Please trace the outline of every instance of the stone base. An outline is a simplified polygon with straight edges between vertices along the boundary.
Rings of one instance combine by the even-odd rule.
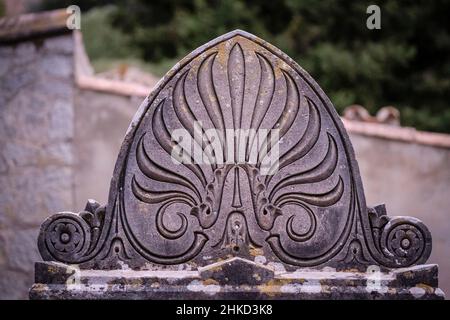
[[[342,271],[338,272],[331,268],[325,268],[321,270],[311,269],[300,269],[294,272],[274,271],[264,265],[240,258],[233,258],[192,271],[181,271],[79,270],[73,266],[52,262],[37,262],[35,268],[35,282],[30,291],[30,299],[295,299],[444,299],[444,292],[438,288],[438,265],[422,265],[385,272],[376,272],[377,269],[370,269],[367,273],[355,271]]]

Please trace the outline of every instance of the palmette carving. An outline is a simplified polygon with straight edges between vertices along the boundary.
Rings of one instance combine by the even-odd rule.
[[[78,214],[57,214],[44,223],[39,240],[39,248],[44,259],[79,264],[83,267],[116,268],[119,260],[137,268],[152,264],[169,266],[187,263],[208,264],[230,254],[250,258],[257,252],[264,255],[268,261],[281,261],[287,268],[324,266],[349,267],[376,264],[390,268],[408,266],[426,261],[431,251],[431,235],[421,222],[412,218],[387,217],[380,207],[367,209],[357,166],[348,137],[333,106],[312,78],[294,62],[276,48],[245,32],[234,31],[209,43],[182,60],[164,78],[142,106],[129,129],[117,161],[106,210]],[[176,136],[177,130],[184,130],[185,136]],[[275,163],[271,157],[278,154]]]

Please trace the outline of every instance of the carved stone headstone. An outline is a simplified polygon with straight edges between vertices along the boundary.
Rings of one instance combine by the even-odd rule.
[[[233,31],[214,40],[196,50],[174,66],[140,107],[125,137],[112,178],[108,204],[103,206],[90,200],[84,211],[77,214],[64,212],[52,216],[43,223],[38,240],[39,250],[45,262],[36,263],[36,282],[30,293],[32,298],[289,298],[443,298],[443,293],[437,287],[437,265],[424,265],[431,252],[431,235],[425,225],[417,219],[406,217],[387,217],[384,206],[367,209],[357,164],[349,138],[331,102],[312,78],[299,66],[281,51],[257,37],[242,31]]]

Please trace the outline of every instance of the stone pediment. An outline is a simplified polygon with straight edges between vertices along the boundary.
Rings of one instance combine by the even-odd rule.
[[[210,271],[215,267],[231,270],[256,270],[266,277],[274,277],[270,270],[278,268],[291,272],[304,268],[363,271],[373,264],[384,270],[408,267],[425,262],[431,253],[431,235],[425,225],[417,219],[406,217],[387,217],[384,206],[367,208],[358,167],[349,138],[333,105],[315,81],[299,65],[278,49],[251,34],[237,30],[224,35],[195,50],[170,70],[140,107],[129,128],[120,151],[111,183],[108,203],[104,207],[90,201],[84,212],[57,214],[47,219],[42,226],[38,242],[43,260],[78,265],[81,269],[110,270],[129,268],[136,270],[199,270],[200,274],[212,272],[214,280],[239,281]]]

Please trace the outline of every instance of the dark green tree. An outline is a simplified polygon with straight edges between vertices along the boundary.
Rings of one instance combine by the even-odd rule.
[[[141,58],[154,63],[169,58],[180,58],[195,48],[213,38],[236,28],[244,29],[263,38],[279,47],[302,65],[320,84],[340,111],[349,104],[361,104],[373,113],[382,106],[393,105],[401,110],[402,124],[427,130],[450,132],[450,24],[448,20],[450,1],[399,0],[355,1],[333,0],[180,0],[115,0],[115,10],[111,10],[110,27],[119,28],[128,38],[130,45],[136,48]],[[381,9],[381,30],[370,30],[366,27],[367,7],[376,3]],[[102,0],[80,0],[81,9],[104,4]],[[97,30],[83,30],[90,33]]]

